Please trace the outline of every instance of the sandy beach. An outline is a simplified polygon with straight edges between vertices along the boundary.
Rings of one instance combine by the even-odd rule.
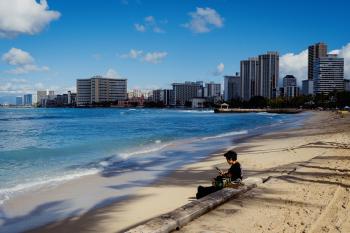
[[[244,177],[262,177],[271,176],[268,182],[234,200],[227,203],[186,225],[180,232],[349,232],[349,192],[350,183],[349,172],[350,116],[341,118],[333,112],[314,112],[310,118],[299,128],[291,130],[266,134],[247,139],[243,139],[234,146],[239,155],[239,160],[243,167]],[[198,185],[210,185],[210,178],[216,176],[215,165],[223,169],[229,168],[221,154],[229,148],[224,148],[203,161],[188,165],[174,171],[171,175],[162,178],[154,184],[138,191],[132,197],[120,202],[96,209],[77,217],[70,218],[41,227],[29,232],[122,232],[151,218],[170,211],[193,200]]]

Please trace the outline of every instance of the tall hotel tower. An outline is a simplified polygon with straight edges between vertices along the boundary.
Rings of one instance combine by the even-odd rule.
[[[308,80],[312,80],[313,78],[314,65],[317,59],[321,57],[327,57],[327,45],[324,43],[320,42],[320,43],[315,44],[308,47]]]
[[[248,100],[252,97],[255,96],[255,82],[257,78],[258,74],[258,70],[259,62],[257,57],[252,57],[254,58],[249,58],[248,60],[244,60],[240,62],[241,85],[241,93],[240,93],[243,100]]]
[[[340,58],[335,55],[330,54],[325,57],[321,57],[315,60],[313,72],[313,76],[314,90],[315,94],[321,94],[319,93],[328,94],[333,91],[344,91],[344,58]]]
[[[278,52],[267,52],[267,54],[259,55],[258,58],[259,65],[258,66],[258,74],[257,78],[255,82],[255,95],[258,96],[262,96],[269,99],[274,98],[276,97],[277,93],[278,82],[279,76],[279,56]]]

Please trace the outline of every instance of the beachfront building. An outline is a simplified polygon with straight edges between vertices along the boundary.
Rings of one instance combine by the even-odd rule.
[[[50,100],[54,100],[56,97],[55,92],[53,90],[49,90],[48,93],[48,99]]]
[[[208,98],[219,97],[221,96],[221,84],[212,82],[208,82],[210,83],[206,83],[204,89],[204,97]]]
[[[241,90],[241,95],[242,99],[247,101],[252,97],[255,95],[255,80],[257,79],[259,62],[257,57],[252,57],[254,58],[250,58],[247,60],[243,60],[240,62]]]
[[[316,60],[317,59],[321,57],[326,57],[327,55],[327,45],[324,43],[320,42],[313,45],[310,45],[308,48],[308,80],[312,80],[313,78],[314,67]]]
[[[255,82],[255,95],[258,96],[262,96],[269,99],[274,98],[276,97],[277,93],[278,82],[279,76],[279,56],[278,52],[267,52],[266,54],[260,55],[258,57],[258,63],[259,61],[258,70],[258,75]]]
[[[23,100],[22,96],[17,96],[16,99],[16,105],[19,106],[23,105]]]
[[[229,101],[233,99],[236,99],[241,97],[241,77],[237,71],[236,74],[237,75],[229,76],[224,76],[224,99],[225,101]]]
[[[302,83],[302,94],[305,95],[312,95],[314,94],[313,81],[312,79],[306,79],[308,80],[303,80]]]
[[[113,79],[105,78],[101,76],[95,76],[89,79],[77,79],[77,106],[85,106],[92,105],[96,103],[106,102],[121,101],[125,101],[127,98],[127,79]]]
[[[173,90],[167,89],[156,89],[158,90],[153,90],[152,99],[152,101],[156,103],[160,103],[160,102],[167,106],[169,106],[171,103],[172,96],[173,94]]]
[[[76,105],[77,95],[76,93],[73,93],[70,91],[67,92],[67,97],[68,105],[74,106]]]
[[[316,60],[314,66],[313,74],[314,88],[314,94],[328,94],[334,91],[344,91],[344,58],[340,58],[333,54],[330,54],[325,57],[321,57]]]
[[[183,83],[174,83],[172,84],[173,90],[173,97],[171,103],[171,105],[182,106],[184,106],[186,102],[187,102],[196,97],[203,97],[203,82],[187,82]]]
[[[344,90],[350,92],[350,80],[348,79],[344,79]]]
[[[281,90],[283,91],[279,94],[282,96],[287,98],[291,98],[295,97],[299,95],[299,87],[297,87],[297,82],[296,78],[292,75],[286,75],[283,79],[283,87]]]
[[[31,106],[32,104],[32,94],[25,94],[23,98],[23,104],[27,106]]]
[[[40,91],[37,91],[37,104],[40,105],[41,105],[43,101],[47,98],[47,93],[46,89],[45,91],[38,90]]]

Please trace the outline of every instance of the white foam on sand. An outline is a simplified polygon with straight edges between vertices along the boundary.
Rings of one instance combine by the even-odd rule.
[[[242,131],[237,131],[229,132],[213,136],[205,137],[200,140],[203,140],[215,139],[219,138],[226,137],[239,135],[248,134],[248,130],[240,130]]]
[[[167,143],[161,144],[161,140],[156,140],[155,143],[157,145],[146,146],[140,149],[139,149],[132,151],[128,151],[120,153],[118,153],[118,156],[122,158],[122,159],[126,159],[130,157],[131,156],[139,155],[142,154],[146,154],[156,152],[161,150],[165,148],[170,145],[171,145],[171,143]]]

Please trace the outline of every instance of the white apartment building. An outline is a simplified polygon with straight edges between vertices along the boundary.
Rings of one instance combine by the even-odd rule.
[[[101,76],[95,76],[89,79],[77,79],[77,106],[86,106],[91,105],[95,103],[106,102],[110,102],[114,101],[123,100],[123,101],[127,99],[127,79],[113,79],[105,78]]]

